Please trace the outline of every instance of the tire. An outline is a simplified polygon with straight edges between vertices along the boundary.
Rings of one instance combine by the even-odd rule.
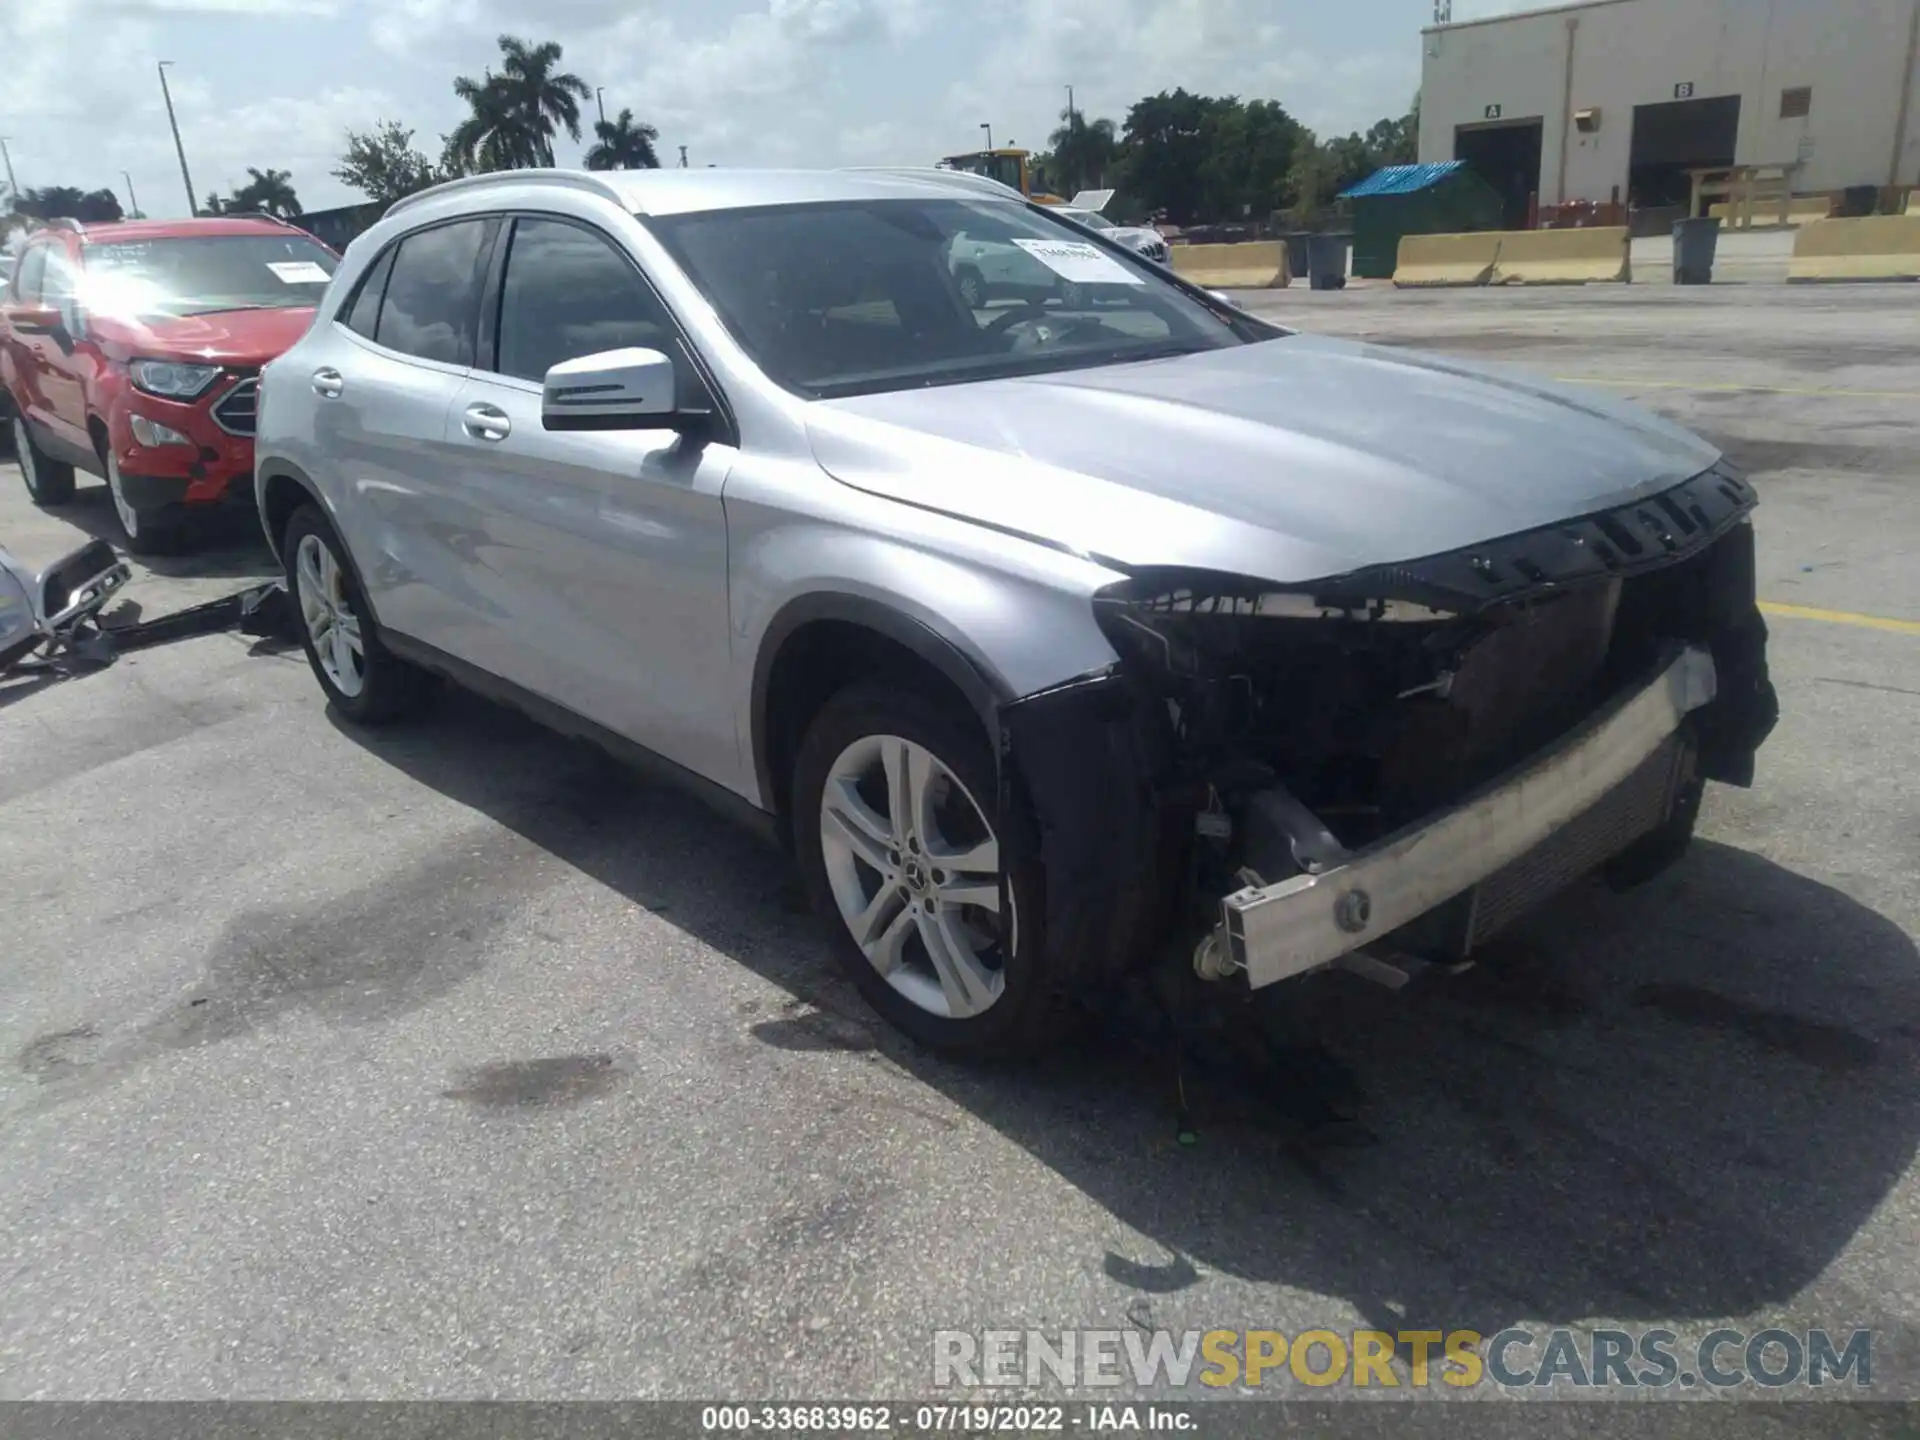
[[[163,555],[176,553],[185,546],[187,528],[186,517],[176,505],[154,509],[135,508],[126,496],[118,461],[110,446],[102,446],[101,454],[110,495],[130,553],[141,555]]]
[[[980,272],[970,264],[960,267],[955,273],[956,284],[964,304],[971,310],[984,308],[988,298],[986,284]]]
[[[24,418],[15,413],[11,426],[15,454],[29,495],[35,505],[42,507],[69,504],[74,497],[75,477],[72,465],[50,459],[32,439]]]
[[[329,521],[316,505],[304,504],[290,518],[280,543],[286,578],[303,650],[327,699],[336,710],[356,723],[376,726],[416,713],[430,696],[431,684],[427,674],[392,654],[382,642],[355,571]],[[354,640],[358,640],[358,665],[354,664]]]
[[[997,781],[991,752],[974,718],[915,690],[865,681],[840,692],[816,716],[795,758],[792,822],[796,853],[810,898],[833,930],[836,957],[869,1004],[895,1027],[926,1048],[958,1058],[1012,1056],[1036,1050],[1051,1027],[1055,1000],[1042,972],[1041,891],[1037,866],[1016,866],[1000,885],[1000,843],[993,830]],[[897,826],[888,773],[923,783],[928,802]],[[1009,904],[1010,945],[998,935],[1001,904]],[[863,921],[872,939],[864,949],[852,927]],[[947,965],[936,966],[934,945],[946,952]]]

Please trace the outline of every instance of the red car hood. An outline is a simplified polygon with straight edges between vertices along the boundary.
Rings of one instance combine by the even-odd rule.
[[[208,362],[240,367],[264,365],[292,346],[308,330],[316,310],[304,307],[225,311],[182,317],[146,317],[138,319],[96,316],[93,321],[101,339],[124,349],[128,356]]]

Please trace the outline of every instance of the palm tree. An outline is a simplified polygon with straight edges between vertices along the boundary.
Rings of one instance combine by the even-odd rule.
[[[585,155],[585,167],[590,170],[612,170],[660,168],[654,144],[658,137],[658,129],[650,124],[636,123],[630,109],[623,108],[613,122],[602,120],[595,123],[596,142]]]
[[[1062,123],[1049,138],[1052,160],[1049,171],[1062,194],[1069,197],[1078,190],[1098,185],[1118,158],[1119,146],[1114,121],[1104,118],[1090,121],[1075,107],[1061,112]]]
[[[290,220],[301,213],[301,206],[291,182],[290,172],[270,168],[263,172],[253,167],[246,167],[251,180],[247,184],[234,190],[221,207],[226,211],[259,211]]]
[[[488,70],[480,81],[462,75],[453,82],[456,95],[468,104],[470,113],[458,123],[445,142],[448,168],[464,173],[534,167],[541,164],[540,138],[517,105],[508,83]]]
[[[457,125],[448,142],[449,156],[466,169],[491,170],[551,166],[554,162],[552,139],[557,127],[577,141],[581,134],[579,102],[591,96],[590,87],[577,75],[556,70],[564,52],[554,41],[534,44],[503,34],[496,39],[502,56],[501,74],[488,69],[479,81],[462,75],[453,82],[456,95],[468,103],[471,113]]]

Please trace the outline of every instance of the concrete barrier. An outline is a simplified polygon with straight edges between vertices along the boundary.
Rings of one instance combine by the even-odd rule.
[[[1833,208],[1832,196],[1804,196],[1790,199],[1786,224],[1791,227],[1799,227],[1830,216]],[[1778,202],[1755,202],[1751,207],[1750,222],[1753,227],[1776,227],[1779,222]],[[1735,217],[1736,207],[1730,202],[1721,201],[1710,204],[1708,214],[1730,225]]]
[[[1503,236],[1498,232],[1412,234],[1401,236],[1392,283],[1399,288],[1469,287],[1487,285],[1496,267]]]
[[[1820,220],[1801,229],[1796,236],[1788,277],[1791,282],[1830,281],[1920,280],[1920,214]]]
[[[1291,282],[1285,242],[1276,240],[1220,244],[1177,244],[1169,247],[1173,270],[1188,282],[1212,288],[1285,288]]]
[[[1631,280],[1630,237],[1627,226],[1507,232],[1500,235],[1500,249],[1490,283],[1532,285],[1607,282],[1624,283]]]

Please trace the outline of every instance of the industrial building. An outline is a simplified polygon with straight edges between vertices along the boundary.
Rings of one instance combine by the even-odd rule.
[[[1502,194],[1510,225],[1522,224],[1532,197],[1543,207],[1571,201],[1624,202],[1637,209],[1681,214],[1692,200],[1692,172],[1715,167],[1781,167],[1792,194],[1815,195],[1866,186],[1911,186],[1920,181],[1919,0],[1593,0],[1492,19],[1435,24],[1424,31],[1419,161],[1465,160]]]

